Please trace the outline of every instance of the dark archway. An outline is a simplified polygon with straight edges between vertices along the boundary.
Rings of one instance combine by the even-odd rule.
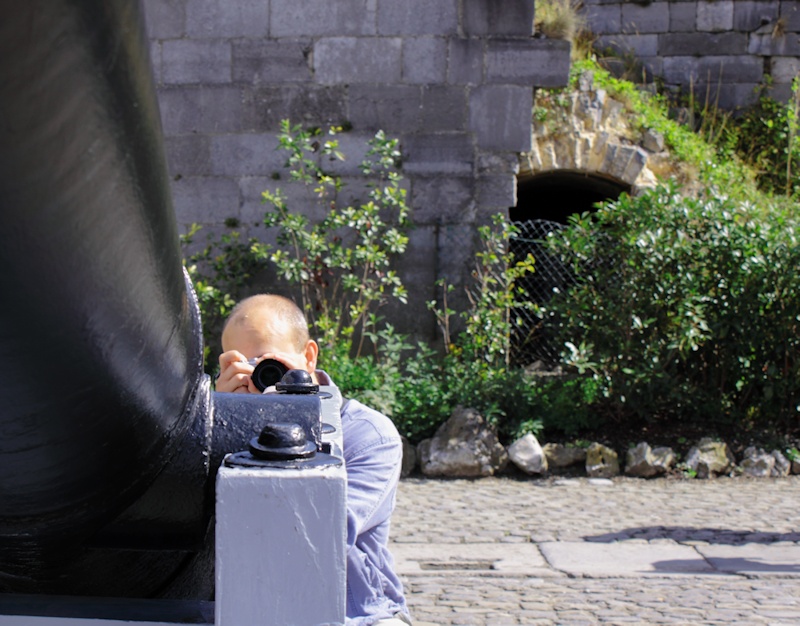
[[[517,205],[509,210],[510,219],[514,222],[524,222],[532,220],[545,220],[566,225],[568,215],[596,210],[594,204],[610,200],[616,200],[623,192],[630,193],[631,186],[623,182],[600,175],[578,171],[562,170],[555,170],[546,173],[519,178],[517,188]]]
[[[532,253],[536,264],[536,272],[524,278],[521,285],[529,300],[537,304],[546,304],[556,289],[562,290],[568,287],[574,279],[566,264],[548,253],[542,243],[548,234],[565,226],[570,215],[595,211],[598,203],[617,199],[623,192],[630,193],[631,186],[620,181],[584,172],[560,170],[523,178],[518,181],[517,205],[509,209],[509,216],[520,231],[510,243],[510,250],[517,259]],[[518,310],[514,316],[519,322],[514,325],[512,337],[512,359],[517,364],[528,365],[538,361],[545,366],[555,364],[561,349],[548,339],[548,333],[543,321],[533,311]]]

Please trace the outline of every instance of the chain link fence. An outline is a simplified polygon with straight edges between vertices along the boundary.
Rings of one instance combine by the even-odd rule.
[[[565,228],[562,223],[546,220],[531,220],[515,223],[519,233],[509,241],[509,249],[517,259],[523,258],[530,253],[535,259],[535,271],[516,283],[526,292],[524,298],[533,303],[542,305],[548,302],[555,290],[563,290],[575,283],[575,278],[570,269],[559,258],[548,251],[544,241],[550,233]],[[519,365],[529,365],[538,361],[547,366],[552,366],[557,362],[562,348],[554,343],[544,322],[532,310],[516,309],[512,316],[515,321],[512,331],[511,345],[513,361]]]

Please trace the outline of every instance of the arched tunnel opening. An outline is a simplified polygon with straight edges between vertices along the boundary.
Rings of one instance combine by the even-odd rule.
[[[541,305],[549,301],[555,291],[567,289],[575,280],[567,264],[548,252],[543,242],[551,232],[566,227],[570,215],[596,211],[599,203],[616,200],[623,193],[630,193],[631,185],[606,176],[577,171],[560,170],[543,174],[519,177],[517,189],[517,205],[509,209],[509,216],[519,232],[510,242],[509,251],[518,259],[532,253],[535,260],[535,271],[521,280],[521,286],[528,300]],[[515,311],[511,342],[513,362],[523,366],[537,364],[545,368],[551,367],[558,361],[561,349],[552,339],[544,321],[532,310],[520,309]]]

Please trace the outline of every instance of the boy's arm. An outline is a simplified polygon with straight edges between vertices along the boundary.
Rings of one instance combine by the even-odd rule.
[[[349,547],[354,545],[359,535],[388,520],[394,508],[396,493],[402,462],[402,443],[393,426],[388,434],[379,432],[371,422],[364,420],[356,420],[346,432],[345,451],[347,478],[347,542]],[[382,414],[381,419],[388,421]]]

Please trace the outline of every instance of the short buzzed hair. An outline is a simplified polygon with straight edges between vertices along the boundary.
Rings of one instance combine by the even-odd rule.
[[[308,325],[302,310],[294,301],[283,296],[272,294],[257,294],[241,300],[233,309],[227,319],[223,328],[223,333],[229,325],[244,322],[250,312],[255,311],[268,314],[271,319],[284,325],[292,336],[288,338],[299,352],[303,351],[310,338]]]

